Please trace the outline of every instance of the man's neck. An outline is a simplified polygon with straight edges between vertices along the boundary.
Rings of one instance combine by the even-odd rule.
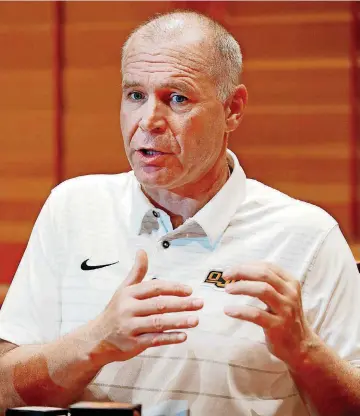
[[[204,206],[210,201],[223,186],[229,177],[229,169],[225,158],[222,163],[215,167],[197,181],[193,183],[185,185],[179,188],[170,190],[164,189],[144,188],[142,185],[142,190],[154,206],[166,212],[170,217],[174,229],[183,224],[188,218],[192,217]]]

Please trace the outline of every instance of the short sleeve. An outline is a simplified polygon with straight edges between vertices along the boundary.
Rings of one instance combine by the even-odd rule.
[[[43,207],[37,219],[31,234],[27,247],[16,272],[3,305],[0,311],[0,338],[18,345],[27,344],[39,344],[49,342],[57,338],[60,332],[61,315],[60,311],[61,269],[60,263],[63,254],[60,248],[60,240],[54,224],[54,218],[51,210],[52,200],[51,194]]]
[[[360,366],[360,277],[354,257],[337,224],[327,235],[318,251],[308,272],[303,287],[303,303],[307,318],[315,332],[322,338],[327,345],[337,352],[340,357],[348,361],[355,366]]]

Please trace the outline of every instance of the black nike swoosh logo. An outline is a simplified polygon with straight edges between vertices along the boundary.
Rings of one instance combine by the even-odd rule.
[[[90,259],[86,259],[86,260],[82,262],[81,267],[81,269],[85,271],[98,269],[106,267],[119,263],[119,261],[113,263],[101,265],[96,265],[92,266],[87,264],[87,263],[89,260]]]

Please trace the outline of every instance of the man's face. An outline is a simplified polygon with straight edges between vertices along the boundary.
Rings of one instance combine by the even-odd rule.
[[[123,65],[123,88],[121,110],[121,126],[126,154],[139,182],[147,187],[173,189],[195,182],[201,177],[210,171],[225,151],[225,119],[224,106],[218,98],[215,83],[208,73],[209,60],[205,48],[190,42],[164,43],[157,45],[134,40],[129,46]]]

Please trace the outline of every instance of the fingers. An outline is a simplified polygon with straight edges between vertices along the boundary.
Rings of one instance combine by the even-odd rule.
[[[198,325],[199,321],[198,317],[194,316],[189,316],[181,315],[183,316],[169,315],[152,315],[152,316],[137,318],[134,321],[134,326],[137,328],[133,330],[133,334],[136,335],[150,333],[161,333],[164,331],[179,329],[186,329],[195,327]]]
[[[256,281],[257,282],[247,281],[239,281],[234,283],[228,284],[225,289],[227,293],[235,295],[245,295],[255,297],[266,304],[272,311],[276,313],[280,313],[283,309],[289,305],[289,301],[286,297],[275,290],[273,286],[266,282],[262,282]]]
[[[134,311],[134,316],[147,316],[156,314],[160,314],[173,312],[190,311],[195,311],[201,309],[203,306],[203,300],[196,298],[181,298],[174,296],[158,296],[160,297],[151,298],[140,301],[136,305],[136,311]]]
[[[136,255],[135,261],[133,266],[128,276],[123,282],[120,287],[124,287],[133,285],[141,282],[145,276],[147,272],[148,268],[148,258],[146,252],[143,250],[139,250]]]
[[[164,295],[173,296],[185,297],[191,295],[193,289],[189,286],[177,283],[169,282],[158,280],[147,281],[137,285],[133,285],[129,290],[130,291],[130,295],[137,299],[145,299]]]
[[[248,306],[237,306],[226,306],[224,309],[225,314],[231,317],[251,322],[260,326],[265,329],[270,329],[281,324],[281,318],[266,311],[259,308]]]
[[[182,332],[170,332],[166,333],[156,333],[144,334],[137,337],[138,345],[143,348],[147,348],[152,347],[164,345],[177,344],[184,342],[187,338],[186,334]]]
[[[276,291],[284,295],[288,295],[291,290],[290,285],[286,284],[290,281],[292,282],[295,280],[289,278],[285,273],[275,266],[271,264],[265,263],[258,264],[243,264],[229,269],[224,272],[223,277],[226,280],[238,280],[261,281],[265,282],[272,286]]]

